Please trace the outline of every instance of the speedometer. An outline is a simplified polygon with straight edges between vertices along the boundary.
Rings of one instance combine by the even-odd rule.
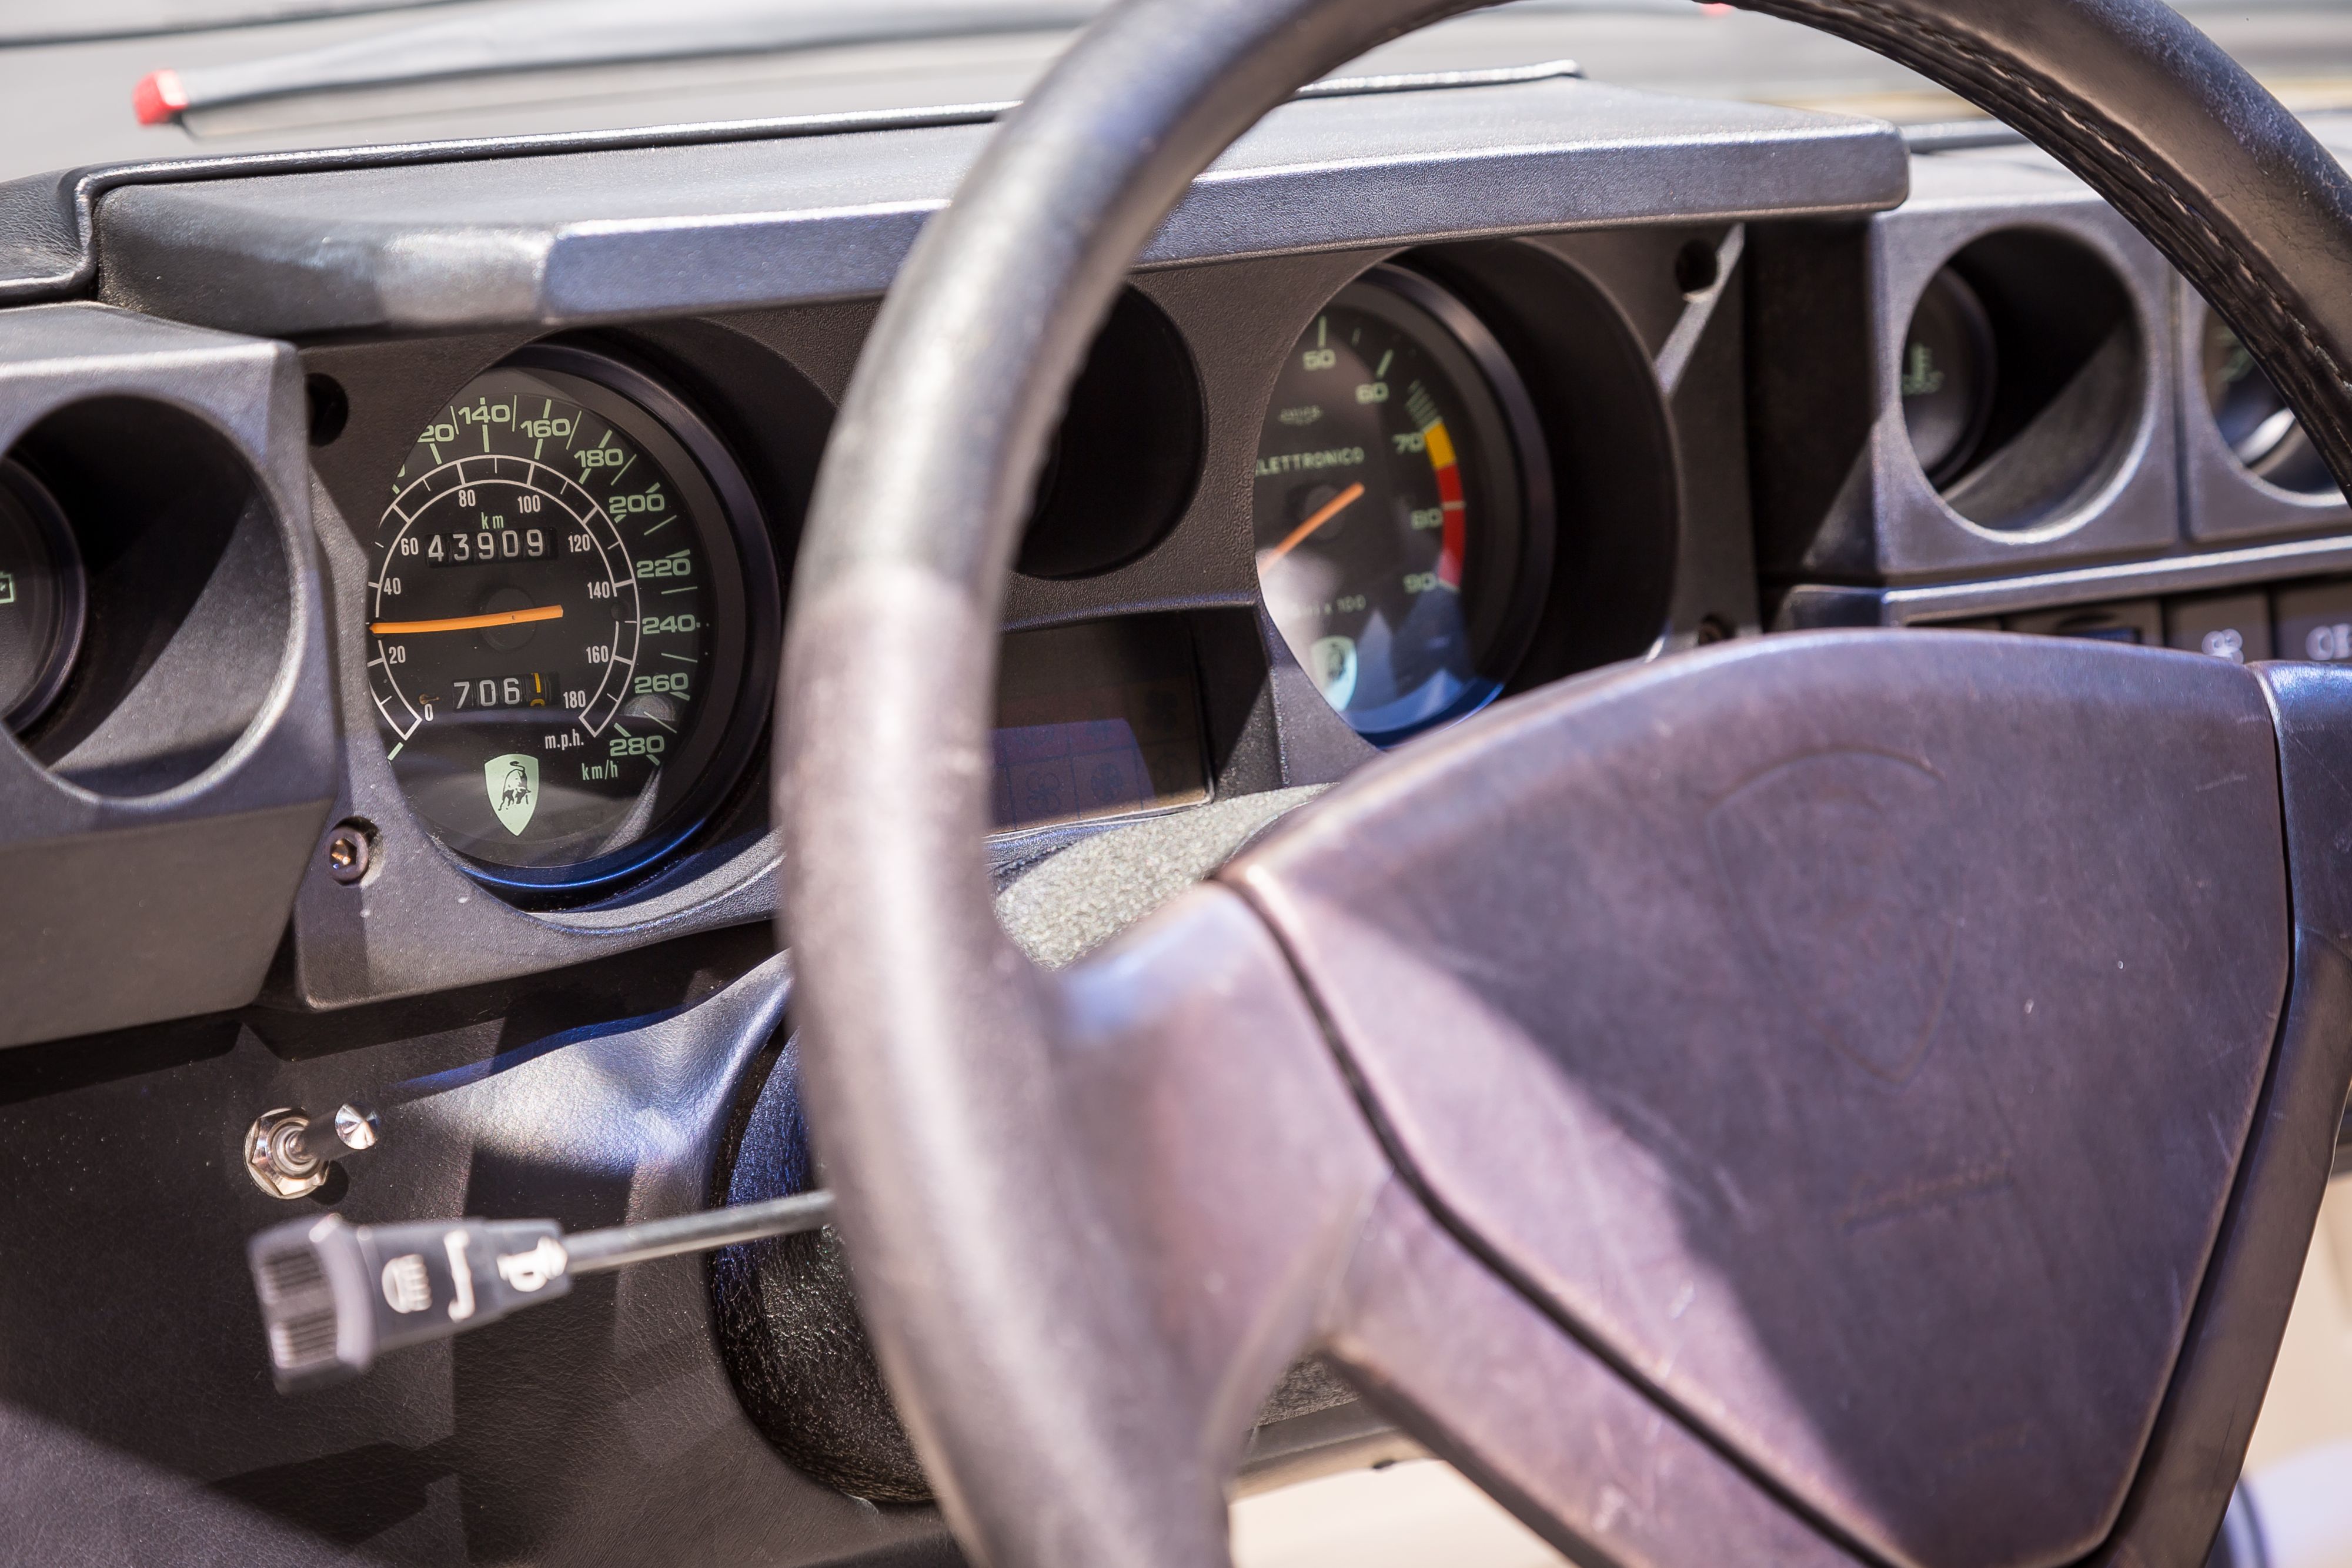
[[[483,880],[523,889],[592,886],[636,871],[693,832],[734,782],[756,739],[774,660],[774,569],[751,493],[719,442],[674,395],[632,367],[589,350],[541,345],[475,379],[417,438],[378,527],[368,595],[368,674],[389,760],[408,802],[433,833]]]
[[[1549,584],[1551,500],[1541,434],[1529,400],[1500,348],[1466,307],[1418,274],[1383,266],[1340,293],[1292,347],[1265,416],[1256,466],[1254,511],[1257,565],[1265,606],[1285,641],[1331,706],[1367,739],[1384,746],[1475,711],[1498,694],[1524,652]]]

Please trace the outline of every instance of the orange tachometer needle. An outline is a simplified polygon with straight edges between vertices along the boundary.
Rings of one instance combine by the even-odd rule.
[[[560,619],[565,614],[562,605],[553,605],[515,611],[443,619],[404,622],[374,622],[370,623],[369,632],[376,635],[397,635],[474,630]]]
[[[1265,552],[1261,565],[1268,565],[1284,558],[1314,533],[1365,493],[1365,486],[1360,481],[1349,486],[1318,508],[1297,527],[1277,545]]]

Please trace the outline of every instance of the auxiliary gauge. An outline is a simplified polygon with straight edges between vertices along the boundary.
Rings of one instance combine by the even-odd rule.
[[[756,742],[772,688],[778,620],[773,558],[751,491],[719,442],[672,393],[627,364],[580,349],[540,345],[470,382],[417,438],[377,529],[368,595],[368,670],[388,758],[407,800],[434,834],[482,880],[518,889],[589,888],[641,869],[689,836],[736,784]]]
[[[1256,465],[1254,515],[1258,574],[1267,611],[1288,646],[1330,706],[1364,737],[1384,747],[1473,712],[1498,695],[1524,653],[1541,608],[1551,561],[1552,496],[1542,436],[1530,400],[1500,347],[1466,307],[1418,274],[1381,266],[1339,294],[1291,348],[1265,417]]]

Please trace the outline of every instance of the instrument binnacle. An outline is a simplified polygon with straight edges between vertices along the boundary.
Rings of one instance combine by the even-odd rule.
[[[516,890],[593,888],[639,871],[693,834],[738,780],[756,740],[769,687],[750,653],[773,646],[774,566],[756,505],[723,445],[676,395],[634,367],[586,350],[541,345],[470,382],[415,441],[378,526],[367,592],[367,669],[387,757],[407,801],[436,837],[478,879]]]

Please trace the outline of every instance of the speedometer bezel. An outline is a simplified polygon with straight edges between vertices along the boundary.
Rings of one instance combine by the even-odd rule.
[[[763,510],[734,455],[698,409],[666,382],[606,344],[558,340],[526,344],[470,378],[512,370],[550,377],[559,390],[650,447],[675,446],[686,460],[673,477],[681,487],[705,490],[709,521],[701,537],[715,602],[722,606],[711,632],[712,706],[725,712],[688,755],[693,776],[675,803],[665,808],[656,831],[608,853],[561,865],[533,868],[491,864],[466,853],[419,816],[418,825],[439,850],[471,878],[517,904],[561,904],[608,896],[624,883],[656,873],[703,831],[740,787],[770,722],[781,639],[781,591],[774,549]]]

